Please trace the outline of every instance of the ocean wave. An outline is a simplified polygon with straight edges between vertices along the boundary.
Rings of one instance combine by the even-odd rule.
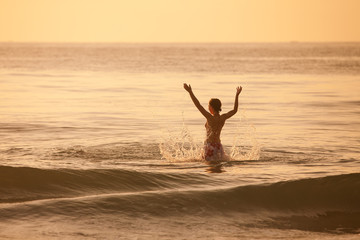
[[[0,194],[1,198],[0,209],[0,220],[27,220],[40,217],[97,217],[110,214],[128,218],[149,217],[153,218],[184,217],[219,217],[236,216],[242,219],[247,219],[244,224],[256,224],[254,226],[288,229],[296,229],[313,231],[358,232],[360,228],[360,173],[347,174],[314,178],[302,179],[264,184],[237,186],[227,186],[205,175],[197,174],[173,174],[141,172],[122,170],[106,170],[102,169],[84,170],[50,170],[27,168],[0,167]]]
[[[124,199],[131,199],[135,205],[145,201],[144,203],[152,203],[155,209],[160,210],[174,204],[191,208],[200,208],[207,207],[221,210],[242,211],[257,209],[279,209],[284,210],[321,209],[335,209],[360,210],[360,173],[356,173],[278,182],[274,183],[235,186],[231,182],[228,187],[224,181],[203,174],[142,172],[119,169],[95,169],[85,170],[63,169],[41,169],[22,167],[12,167],[0,166],[0,173],[1,178],[0,185],[0,203],[7,203],[22,202],[45,199],[82,197],[92,199],[95,195],[96,201],[109,202],[116,201],[120,202]],[[120,204],[119,207],[123,206],[126,210],[126,205]]]
[[[185,218],[221,216],[225,217],[234,216],[239,218],[239,225],[301,230],[312,231],[344,233],[358,233],[360,229],[360,173],[279,182],[270,184],[240,186],[227,188],[215,187],[204,187],[196,189],[183,188],[185,183],[191,175],[175,176],[170,177],[165,174],[139,173],[121,170],[86,170],[85,172],[77,170],[46,170],[23,168],[0,167],[2,179],[0,187],[3,204],[0,202],[0,219],[4,221],[9,220],[29,220],[41,217],[49,218],[64,217],[76,218],[83,217],[99,217],[109,215],[134,219],[139,218],[158,218],[181,217]],[[17,197],[21,194],[30,194],[37,199],[42,199],[41,193],[46,194],[46,199],[30,201],[31,197],[21,200]],[[8,189],[15,189],[16,202],[12,202],[5,197],[15,193]],[[71,191],[87,193],[87,196],[64,196],[71,195]],[[208,181],[209,179],[192,176],[191,180]],[[22,174],[17,182],[13,174]],[[106,190],[118,190],[113,193],[104,193]],[[168,187],[171,180],[174,187]],[[4,182],[4,178],[10,179]]]
[[[44,199],[86,196],[94,194],[119,193],[128,192],[140,192],[170,188],[176,188],[186,186],[190,184],[203,184],[215,181],[205,175],[189,174],[177,174],[167,173],[167,174],[148,172],[141,172],[129,170],[117,169],[89,169],[85,170],[73,169],[41,169],[25,167],[18,167],[0,166],[0,203],[24,202],[29,201]]]

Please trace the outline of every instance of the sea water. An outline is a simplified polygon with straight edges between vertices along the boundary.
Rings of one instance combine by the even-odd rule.
[[[301,239],[358,239],[360,230],[360,43],[260,43],[198,44],[36,43],[0,43],[0,239]],[[222,143],[231,160],[211,166],[200,158],[205,136],[205,118],[200,114],[183,88],[183,83],[191,84],[193,91],[206,109],[210,98],[220,98],[223,112],[230,111],[233,107],[237,85],[242,87],[238,113],[226,122],[221,135]]]

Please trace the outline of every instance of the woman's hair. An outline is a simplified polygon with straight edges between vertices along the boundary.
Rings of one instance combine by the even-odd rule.
[[[221,110],[221,105],[222,105],[220,100],[216,98],[212,98],[211,100],[210,98],[209,104],[215,111],[220,112]]]

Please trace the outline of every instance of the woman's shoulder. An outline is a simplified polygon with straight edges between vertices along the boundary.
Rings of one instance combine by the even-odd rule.
[[[218,123],[219,122],[225,122],[226,118],[224,115],[223,117],[224,113],[223,115],[213,116],[211,116],[208,120],[208,122]]]
[[[221,119],[226,120],[227,118],[227,117],[226,113],[222,114],[220,116]]]

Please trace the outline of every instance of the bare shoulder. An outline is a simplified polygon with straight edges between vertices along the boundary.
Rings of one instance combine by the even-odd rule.
[[[236,114],[237,110],[232,110],[228,112],[221,115],[221,117],[225,119],[225,120],[231,117]]]
[[[225,119],[227,119],[228,115],[228,113],[224,113],[220,115],[220,118]]]
[[[223,113],[225,114],[221,114],[220,117],[221,120],[224,121],[228,118],[227,113]]]

